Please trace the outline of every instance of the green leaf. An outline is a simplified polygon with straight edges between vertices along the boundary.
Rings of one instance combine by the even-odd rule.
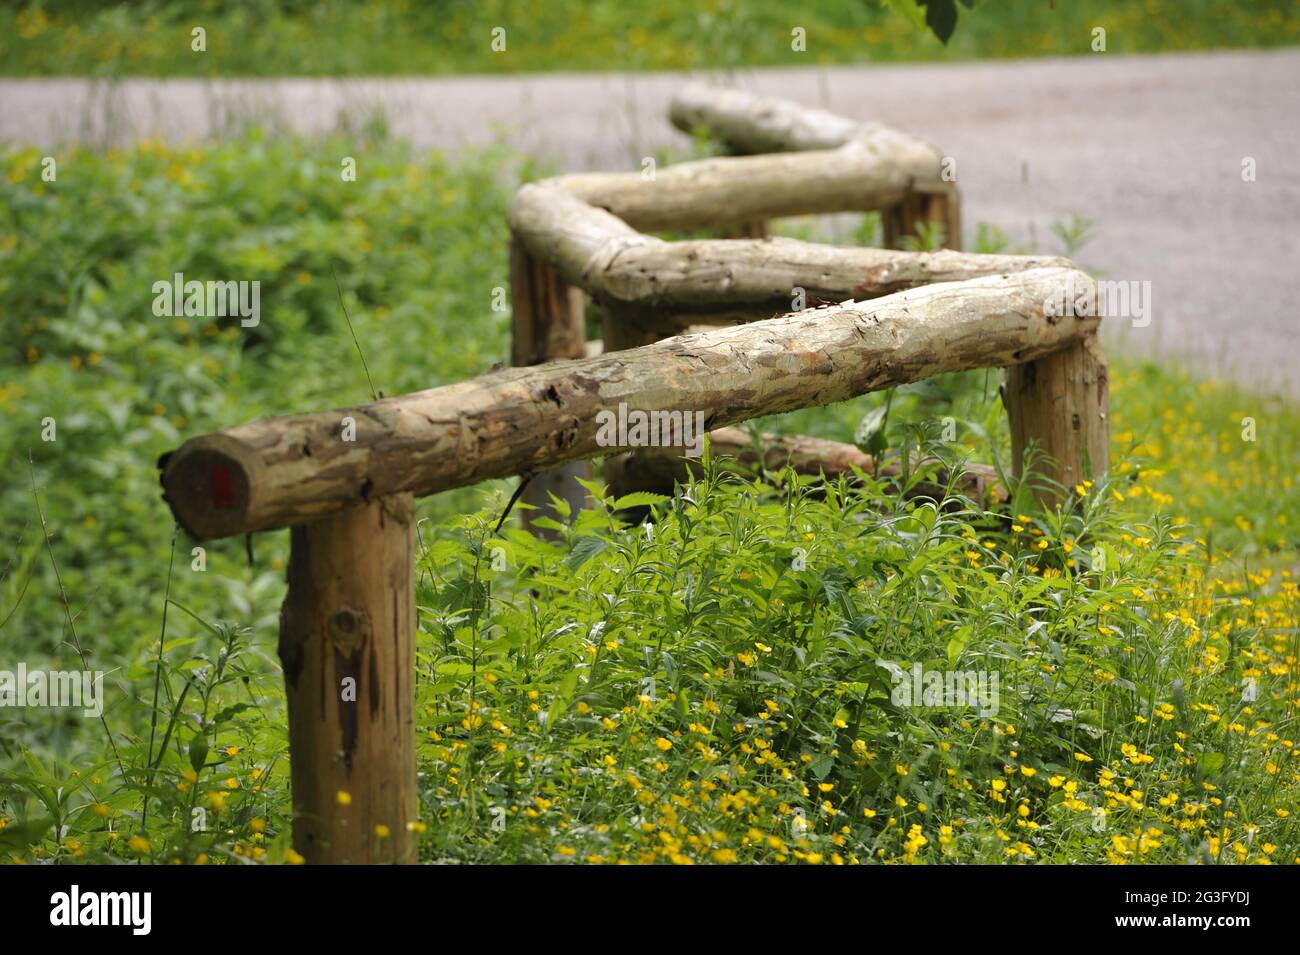
[[[672,655],[667,651],[663,651],[660,656],[665,675],[668,685],[674,687],[678,684],[679,672],[676,661]]]
[[[605,499],[606,495],[606,487],[603,481],[596,479],[586,479],[574,476],[577,483],[586,490],[591,498],[595,501],[601,501]]]
[[[548,710],[546,724],[548,729],[553,728],[555,722],[567,709],[578,683],[579,673],[576,669],[570,669],[561,680],[558,685],[556,693]]]
[[[925,13],[922,7],[914,0],[885,0],[885,5],[892,11],[908,20],[918,29],[923,29],[925,25]]]
[[[571,516],[572,510],[571,506],[568,501],[559,497],[552,492],[548,492],[548,497],[552,508],[561,519],[566,520]]]
[[[1198,761],[1198,770],[1202,776],[1215,776],[1221,771],[1225,763],[1226,759],[1224,754],[1219,752],[1206,752],[1201,755]]]
[[[0,850],[13,851],[24,851],[34,843],[39,842],[53,825],[53,819],[49,817],[40,817],[19,823],[13,823],[0,830]]]
[[[972,633],[972,628],[969,624],[961,627],[948,642],[946,650],[947,654],[947,660],[949,668],[954,667],[962,653],[970,641]]]
[[[648,507],[671,500],[671,496],[642,491],[638,491],[621,496],[612,503],[611,508],[616,511],[626,510],[631,508]]]
[[[205,763],[209,747],[208,739],[206,733],[198,730],[193,736],[188,746],[188,756],[191,767],[196,773],[201,771]]]
[[[240,713],[248,710],[257,709],[253,704],[245,702],[240,702],[225,708],[219,711],[212,721],[214,725],[225,723],[232,719]]]
[[[469,676],[476,672],[472,664],[456,661],[446,662],[438,663],[435,668],[435,672],[440,675],[449,676]]]
[[[892,391],[887,394],[886,401],[883,405],[872,409],[863,416],[856,430],[854,441],[861,449],[870,454],[877,455],[886,448],[885,428],[886,430],[892,395]]]
[[[57,785],[56,781],[43,765],[38,758],[30,749],[23,747],[22,752],[24,759],[31,770],[35,779],[44,785],[53,787]]]
[[[574,544],[570,554],[565,557],[564,564],[570,571],[578,571],[586,562],[606,548],[609,543],[603,538],[592,536],[586,536],[578,539]]]
[[[956,6],[954,0],[917,0],[918,4],[926,6],[925,23],[940,41],[946,44],[951,36],[956,26],[957,16]]]

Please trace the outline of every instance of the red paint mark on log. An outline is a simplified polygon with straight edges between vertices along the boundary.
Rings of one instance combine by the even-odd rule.
[[[233,484],[233,475],[228,468],[220,466],[214,466],[211,471],[211,483],[212,505],[213,509],[228,509],[234,505]]]

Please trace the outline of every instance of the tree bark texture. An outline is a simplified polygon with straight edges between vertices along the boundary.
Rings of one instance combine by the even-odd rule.
[[[414,730],[415,682],[414,502],[410,494],[401,493],[348,507],[292,529],[287,595],[282,608],[279,653],[284,672],[288,710],[295,849],[311,863],[415,863],[417,841],[407,825],[418,821]]]
[[[598,412],[618,409],[703,412],[707,430],[795,409],[829,404],[946,372],[1030,362],[1085,340],[1099,325],[1095,313],[1061,315],[1047,304],[1062,299],[1065,286],[1095,296],[1095,282],[1084,273],[1064,268],[1045,268],[910,289],[870,301],[809,310],[747,325],[716,328],[598,357],[501,370],[464,382],[342,410],[263,419],[190,440],[160,462],[166,498],[181,525],[196,537],[221,537],[311,521],[359,503],[400,492],[424,495],[489,479],[527,473],[621,450],[598,441]]]

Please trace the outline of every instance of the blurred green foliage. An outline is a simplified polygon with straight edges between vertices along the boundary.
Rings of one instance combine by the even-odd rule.
[[[721,69],[760,65],[860,64],[891,61],[1091,54],[1095,27],[1106,30],[1106,52],[1123,53],[1285,46],[1300,43],[1300,21],[1290,0],[1003,0],[957,7],[956,31],[945,46],[925,24],[943,5],[922,9],[909,0],[824,0],[794,6],[782,0],[663,0],[633,5],[619,0],[312,0],[142,0],[130,3],[26,0],[0,10],[0,72],[12,75],[380,75],[541,71]],[[192,51],[192,30],[206,30],[206,52]],[[504,28],[505,50],[493,49],[495,29]],[[794,30],[802,30],[805,50],[796,50]]]

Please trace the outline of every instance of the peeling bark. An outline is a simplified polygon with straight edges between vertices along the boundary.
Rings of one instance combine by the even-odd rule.
[[[510,209],[510,223],[516,239],[534,256],[553,263],[565,280],[584,289],[598,301],[647,310],[642,326],[670,330],[683,325],[683,317],[706,315],[714,322],[748,321],[791,311],[796,289],[802,289],[808,307],[877,297],[916,286],[1047,267],[1074,267],[1068,259],[1052,256],[996,255],[940,251],[924,253],[883,249],[828,246],[783,238],[742,240],[732,239],[669,242],[639,233],[618,218],[550,185],[540,184],[521,188]]]
[[[1091,277],[1067,268],[1046,268],[911,289],[868,302],[815,309],[741,326],[712,329],[598,357],[502,370],[463,382],[348,409],[265,419],[189,440],[166,459],[162,477],[166,498],[180,524],[196,537],[220,537],[309,522],[373,497],[405,492],[421,495],[615,452],[597,442],[597,412],[626,403],[628,409],[702,411],[709,429],[799,408],[823,405],[947,372],[1032,361],[1081,341],[1098,328],[1096,316],[1045,316],[1044,303],[1060,299],[1067,282],[1076,290],[1096,289]],[[343,417],[356,419],[355,441],[340,439]],[[222,497],[213,496],[217,471],[230,475]]]

